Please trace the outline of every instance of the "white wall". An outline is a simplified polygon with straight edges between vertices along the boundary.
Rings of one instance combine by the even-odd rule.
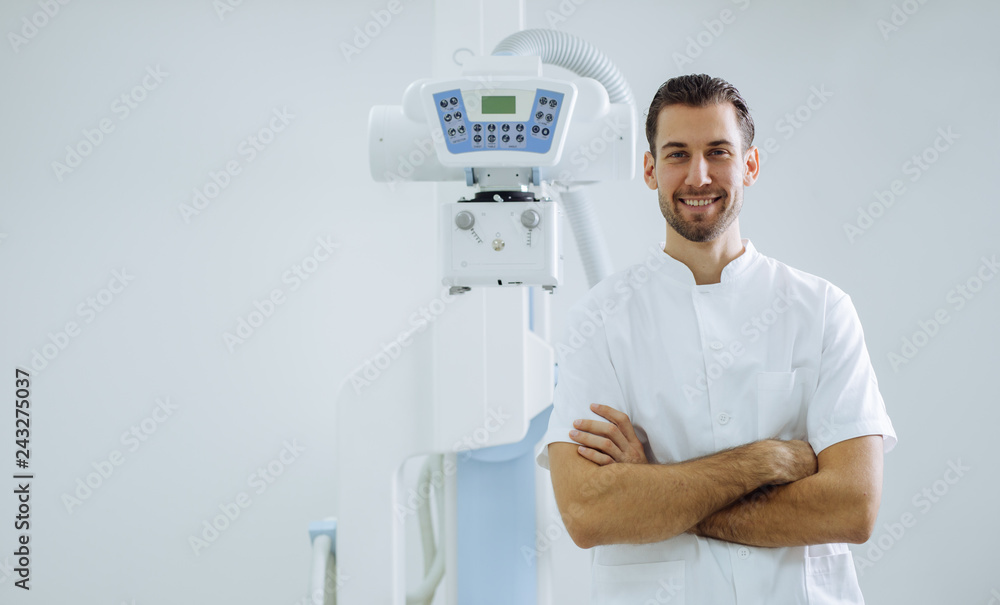
[[[70,2],[16,50],[9,37],[41,10],[37,1],[12,0],[0,6],[3,144],[0,148],[0,368],[9,377],[0,390],[14,391],[13,373],[72,321],[80,328],[32,380],[31,592],[22,594],[1,563],[14,564],[14,480],[0,482],[0,589],[4,602],[152,603],[201,602],[299,603],[307,596],[308,521],[335,514],[334,395],[345,376],[409,326],[409,316],[438,295],[429,184],[390,189],[370,181],[366,159],[366,118],[370,105],[398,103],[406,84],[431,72],[431,2],[413,0],[357,55],[346,58],[341,49],[387,2],[245,1],[221,18],[211,0],[154,3]],[[998,160],[996,2],[889,2],[563,2],[527,0],[527,27],[555,27],[598,43],[628,75],[643,110],[660,82],[678,73],[703,72],[727,78],[749,99],[760,145],[771,137],[778,146],[747,195],[740,227],[763,253],[833,281],[853,297],[900,444],[887,456],[881,514],[873,540],[854,549],[868,602],[989,602],[1000,581],[992,545],[999,536],[994,440],[1000,414],[993,378],[999,358],[998,280],[989,281],[959,310],[948,292],[976,275],[982,258],[1000,254],[993,231],[1000,218],[989,177]],[[636,261],[664,234],[655,196],[638,180],[594,188],[617,268]],[[222,338],[275,288],[286,298],[251,338],[231,352]],[[211,545],[196,555],[188,540],[243,491],[252,503]],[[571,238],[566,247],[566,283],[554,299],[555,335],[565,311],[587,288]],[[241,170],[220,194],[187,223],[178,209],[232,160]],[[906,191],[853,243],[843,229],[897,179]],[[251,163],[238,146],[282,108],[295,117]],[[73,172],[58,175],[52,167],[106,118],[114,128]],[[941,308],[949,319],[911,359],[894,368],[889,356]],[[124,462],[70,513],[63,498],[117,450]],[[903,166],[949,128],[960,137],[914,182]],[[294,440],[304,449],[261,494],[247,481]],[[281,276],[311,256],[323,236],[340,246],[299,288]],[[120,435],[152,415],[158,398],[177,407],[135,451]],[[78,313],[122,268],[135,279],[98,314]],[[166,75],[126,117],[114,102],[158,66]],[[725,9],[733,16],[688,65],[674,59]],[[807,101],[813,86],[833,93],[797,130],[781,121]],[[6,470],[13,471],[13,408],[8,397],[4,425]],[[890,20],[895,7],[918,10],[884,38],[877,22]],[[944,482],[950,461],[971,468],[951,486]],[[943,493],[927,506],[922,490]],[[909,513],[916,524],[892,530]]]

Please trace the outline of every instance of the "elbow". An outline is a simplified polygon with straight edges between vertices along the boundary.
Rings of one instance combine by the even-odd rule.
[[[852,508],[848,525],[848,531],[847,542],[857,544],[864,544],[870,539],[873,533],[878,513],[879,501],[877,497],[871,497],[871,494],[861,494],[861,498],[857,505]]]
[[[588,549],[598,545],[594,540],[594,535],[587,520],[587,510],[581,503],[573,502],[560,512],[565,527],[570,537],[576,546],[582,549]]]
[[[849,528],[844,540],[845,542],[855,544],[864,544],[869,540],[873,532],[873,527],[866,524],[856,524],[853,527]]]

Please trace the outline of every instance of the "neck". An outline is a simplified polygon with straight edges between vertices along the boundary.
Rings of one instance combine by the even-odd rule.
[[[683,263],[691,270],[697,285],[720,283],[723,268],[745,251],[736,223],[722,235],[714,240],[702,242],[694,242],[685,238],[668,226],[666,236],[666,243],[664,252],[673,258]]]

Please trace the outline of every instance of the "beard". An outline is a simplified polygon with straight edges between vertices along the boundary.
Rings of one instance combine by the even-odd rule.
[[[687,218],[681,214],[686,208],[679,198],[705,196],[705,193],[675,193],[672,198],[667,197],[662,190],[658,188],[658,198],[661,211],[668,224],[679,234],[686,239],[695,242],[703,242],[715,240],[723,234],[738,216],[742,207],[743,199],[742,186],[729,195],[724,192],[706,192],[710,194],[715,193],[715,197],[722,196],[716,203],[720,206],[709,213],[689,213]]]

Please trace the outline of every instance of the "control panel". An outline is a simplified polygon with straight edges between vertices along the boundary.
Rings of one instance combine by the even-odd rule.
[[[559,217],[556,201],[528,201],[524,202],[461,202],[440,205],[440,225],[443,285],[452,286],[542,286],[553,289],[562,281],[562,258],[559,251],[558,228]]]
[[[454,154],[490,150],[510,149],[542,154],[550,151],[553,134],[558,124],[564,95],[558,92],[539,88],[533,91],[513,90],[493,91],[489,94],[479,95],[475,101],[467,102],[460,89],[443,91],[433,95],[440,125],[449,152]],[[534,92],[529,98],[525,92]]]
[[[543,77],[499,76],[475,76],[464,79],[424,81],[411,96],[418,97],[431,128],[438,159],[442,166],[467,168],[484,167],[550,167],[559,162],[569,130],[578,93],[576,83]]]

